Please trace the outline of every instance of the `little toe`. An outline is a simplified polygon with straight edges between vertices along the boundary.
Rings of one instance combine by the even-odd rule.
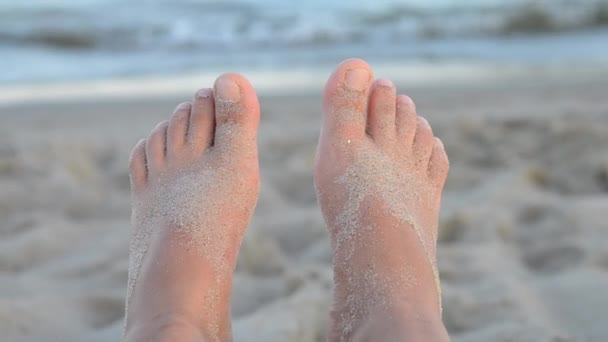
[[[145,150],[146,140],[142,138],[135,146],[132,151],[130,156],[129,163],[131,186],[132,191],[138,192],[144,187],[147,181],[147,177],[146,154]]]
[[[371,138],[379,145],[384,147],[393,146],[396,133],[395,123],[396,105],[396,90],[394,85],[390,80],[380,79],[375,82],[372,86],[372,91],[369,100],[369,107],[367,121],[367,131]]]
[[[179,156],[183,148],[186,138],[192,105],[186,102],[177,106],[169,122],[167,133],[167,157],[172,158]]]
[[[146,157],[149,175],[155,175],[162,171],[165,165],[166,149],[166,144],[167,130],[170,123],[166,120],[159,123],[152,131],[146,142]]]
[[[447,175],[449,171],[449,161],[444,146],[442,142],[439,138],[435,137],[435,140],[431,157],[429,163],[429,174],[431,178],[440,188],[444,185]]]
[[[413,152],[416,157],[418,162],[426,165],[428,162],[432,153],[434,144],[434,138],[431,127],[427,120],[419,115],[417,121],[416,131],[413,144]]]
[[[363,138],[365,134],[366,120],[368,105],[368,96],[373,74],[371,68],[365,61],[358,59],[348,59],[341,63],[332,74],[328,80],[325,88],[323,105],[324,109],[323,133],[331,137]]]
[[[209,88],[202,88],[194,96],[187,139],[189,144],[198,152],[202,151],[209,147],[213,144],[215,124],[215,119],[213,91]]]
[[[242,150],[247,150],[251,145],[255,145],[257,140],[257,129],[259,125],[260,116],[260,112],[258,100],[254,90],[249,81],[242,76],[237,74],[224,74],[217,79],[214,85],[215,107],[215,126],[214,149],[231,148],[238,148]]]
[[[400,143],[408,148],[412,146],[416,132],[417,122],[417,117],[415,104],[411,98],[405,95],[397,95],[396,116],[396,126],[397,136]]]

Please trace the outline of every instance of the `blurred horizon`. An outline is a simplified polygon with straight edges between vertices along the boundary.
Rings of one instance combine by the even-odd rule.
[[[0,1],[0,52],[5,70],[0,75],[0,84],[100,79],[153,75],[158,76],[210,69],[246,68],[255,69],[306,67],[332,64],[346,57],[356,56],[380,63],[407,63],[423,61],[452,62],[543,63],[602,63],[608,56],[608,0],[517,0],[477,0],[464,3],[453,0],[418,1],[414,0],[389,0],[348,2],[313,0],[286,4],[277,0],[196,1],[192,0],[157,1],[139,0],[127,4],[114,0],[89,0],[76,2],[64,0],[38,0],[26,2]]]

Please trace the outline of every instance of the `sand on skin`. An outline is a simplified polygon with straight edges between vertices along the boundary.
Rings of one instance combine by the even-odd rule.
[[[590,341],[606,341],[608,333],[603,317],[608,313],[608,297],[600,291],[608,286],[608,231],[605,224],[608,207],[608,112],[606,77],[545,80],[530,70],[530,77],[511,82],[402,88],[416,100],[419,109],[445,143],[452,164],[442,205],[438,266],[442,278],[444,319],[454,341],[552,341],[558,337]],[[106,341],[120,338],[127,284],[130,201],[126,163],[130,148],[173,109],[176,103],[191,96],[185,93],[183,97],[147,100],[129,99],[4,106],[0,135],[0,235],[0,332],[9,341]],[[239,340],[266,341],[319,341],[326,334],[324,321],[331,299],[330,248],[312,184],[312,166],[320,121],[319,96],[303,95],[263,97],[260,148],[263,188],[253,221],[246,235],[237,268],[233,303],[235,339]]]
[[[428,222],[428,215],[434,215],[423,209],[426,199],[433,199],[432,194],[425,196],[424,192],[433,191],[434,183],[425,181],[426,171],[423,178],[417,173],[418,169],[408,160],[405,165],[398,165],[402,160],[394,160],[375,147],[363,144],[356,148],[353,154],[353,164],[347,167],[345,172],[334,180],[335,186],[344,189],[347,199],[343,204],[338,198],[337,217],[327,217],[335,234],[332,249],[340,252],[340,258],[332,264],[346,276],[343,290],[360,295],[348,295],[344,304],[346,311],[341,313],[342,339],[347,340],[356,324],[373,308],[389,310],[386,300],[391,292],[396,291],[394,284],[400,284],[401,288],[409,288],[419,281],[406,260],[400,260],[402,266],[389,274],[377,274],[378,264],[372,259],[365,259],[368,269],[364,272],[350,265],[358,249],[367,246],[378,246],[381,240],[375,231],[378,227],[363,220],[363,216],[368,209],[364,203],[369,200],[388,212],[396,221],[395,227],[384,227],[384,229],[411,229],[428,262],[427,267],[432,268],[437,292],[441,292],[435,256],[435,241],[436,222]],[[336,201],[332,193],[324,193],[324,189],[317,188],[318,197],[325,198],[325,201]],[[352,147],[348,140],[346,144],[334,143],[335,148],[347,149]]]

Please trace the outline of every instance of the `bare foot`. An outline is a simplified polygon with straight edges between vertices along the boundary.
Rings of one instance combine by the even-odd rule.
[[[131,244],[125,332],[125,339],[134,341],[188,340],[231,341],[230,300],[232,277],[241,240],[254,209],[259,191],[259,170],[257,154],[257,129],[259,122],[259,105],[254,90],[246,79],[236,74],[226,74],[217,79],[213,89],[200,89],[192,103],[182,103],[177,107],[170,120],[159,123],[146,140],[140,141],[133,150],[130,165],[133,207],[132,216],[133,230]]]
[[[440,291],[436,265],[436,244],[438,217],[442,189],[448,172],[448,160],[441,141],[434,136],[427,121],[416,114],[414,104],[410,98],[404,95],[396,96],[395,86],[389,80],[373,80],[372,70],[363,60],[351,59],[340,64],[327,82],[324,97],[324,120],[318,148],[315,172],[315,182],[322,210],[330,232],[334,257],[335,298],[330,323],[330,341],[361,340],[417,340],[432,341],[448,339],[441,317]]]

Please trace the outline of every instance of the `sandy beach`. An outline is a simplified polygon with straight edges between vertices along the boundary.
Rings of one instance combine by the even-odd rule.
[[[452,165],[444,196],[440,221],[439,267],[443,290],[444,321],[454,341],[608,341],[608,294],[608,73],[605,67],[579,66],[535,68],[490,66],[468,69],[426,66],[428,72],[409,77],[406,69],[399,72],[379,68],[378,76],[394,77],[400,92],[409,94],[416,102],[419,113],[427,118],[445,145]],[[2,341],[113,341],[121,339],[127,280],[130,202],[127,158],[133,145],[199,87],[211,85],[207,77],[200,76],[143,85],[145,81],[122,81],[61,86],[18,86],[0,93],[0,328]],[[321,118],[320,91],[327,69],[314,74],[294,73],[283,83],[278,77],[253,76],[261,85],[262,120],[259,139],[263,190],[242,247],[234,282],[233,323],[235,341],[324,341],[332,286],[331,256],[329,242],[313,188],[312,167]]]

